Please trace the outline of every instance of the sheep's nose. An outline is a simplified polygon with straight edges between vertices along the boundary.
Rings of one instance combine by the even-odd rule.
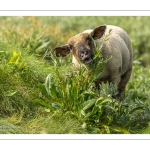
[[[78,47],[79,56],[82,60],[83,59],[87,57],[89,57],[90,53],[90,49],[89,51],[85,46],[81,45]]]
[[[85,58],[89,55],[89,53],[86,49],[85,51],[81,51],[80,53],[80,57],[84,59]]]

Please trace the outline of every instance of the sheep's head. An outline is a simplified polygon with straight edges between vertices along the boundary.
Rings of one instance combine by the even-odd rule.
[[[80,62],[86,64],[90,64],[88,63],[92,62],[94,56],[93,55],[93,51],[95,47],[94,42],[92,39],[98,39],[102,37],[105,31],[106,27],[106,25],[95,28],[95,29],[90,31],[88,30],[84,32],[78,34],[70,38],[66,45],[60,46],[55,48],[56,56],[62,56],[62,57],[66,56],[71,52],[76,59]]]

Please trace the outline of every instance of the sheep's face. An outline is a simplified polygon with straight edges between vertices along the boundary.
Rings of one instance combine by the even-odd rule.
[[[63,56],[63,57],[67,55],[71,52],[76,59],[80,62],[86,64],[92,62],[94,56],[93,55],[94,43],[92,39],[98,39],[102,37],[105,31],[106,27],[107,26],[101,26],[97,28],[96,27],[93,31],[89,32],[91,33],[87,32],[80,33],[70,38],[66,45],[61,46],[54,49],[56,53],[57,56]]]
[[[85,64],[87,64],[91,62],[93,58],[93,54],[94,44],[91,38],[89,33],[81,33],[79,34],[78,34],[75,36],[69,39],[68,44],[70,48],[70,51],[74,56],[77,60]]]

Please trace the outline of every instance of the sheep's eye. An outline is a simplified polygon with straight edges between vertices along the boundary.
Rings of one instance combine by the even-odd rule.
[[[73,45],[69,45],[70,49],[73,49],[75,47]]]
[[[91,42],[92,41],[92,37],[87,37],[87,41]]]

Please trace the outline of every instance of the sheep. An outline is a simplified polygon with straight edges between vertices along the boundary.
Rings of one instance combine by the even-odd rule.
[[[116,26],[110,25],[102,25],[92,30],[93,29],[86,30],[72,37],[68,40],[67,44],[54,48],[54,50],[56,54],[56,56],[62,56],[62,57],[66,56],[70,53],[72,53],[72,61],[78,69],[79,67],[80,69],[81,64],[87,65],[91,63],[94,57],[94,47],[95,49],[94,41],[90,38],[97,39],[99,45],[103,44],[102,49],[102,55],[104,59],[110,58],[106,64],[105,65],[105,69],[103,73],[100,76],[95,83],[97,87],[103,82],[113,83],[113,84],[117,85],[118,91],[116,98],[117,99],[121,101],[125,98],[125,89],[131,75],[132,69],[133,58],[131,41],[127,33],[121,28]],[[108,34],[109,35],[108,40],[104,40]]]

